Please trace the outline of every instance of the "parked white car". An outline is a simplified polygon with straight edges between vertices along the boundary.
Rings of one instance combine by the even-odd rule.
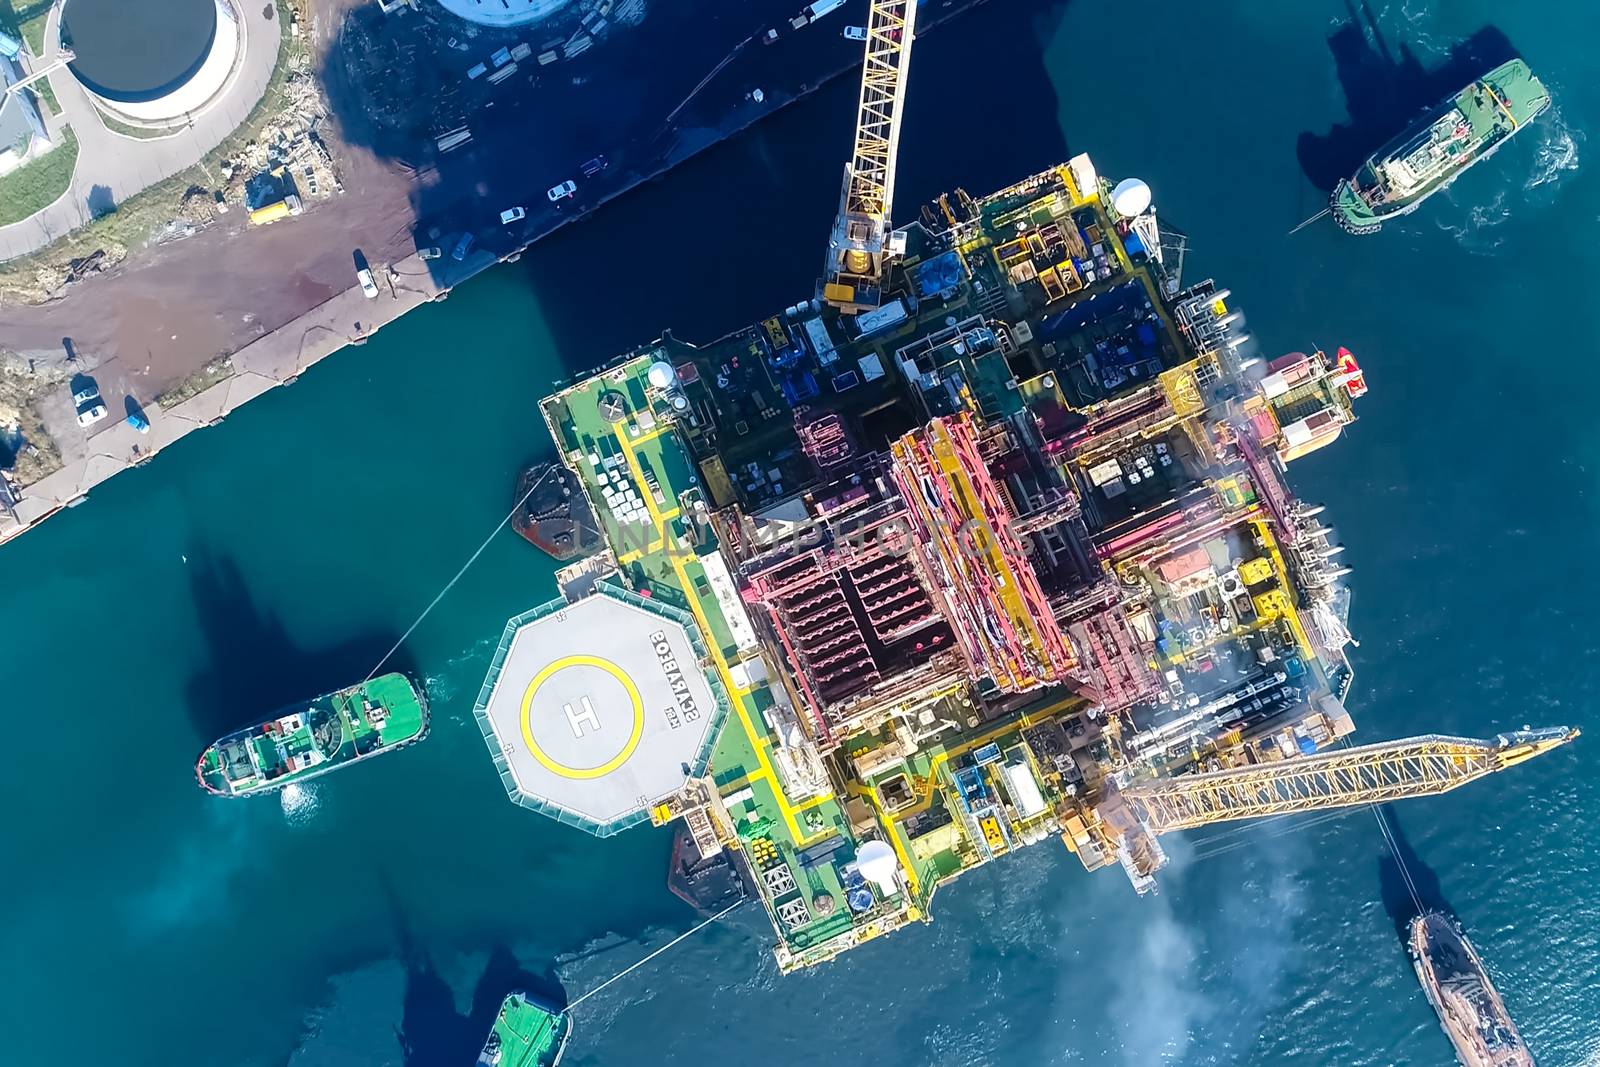
[[[567,180],[548,190],[547,197],[552,202],[558,202],[575,194],[576,190],[576,183],[572,180]]]
[[[865,27],[859,26],[846,26],[843,30],[843,37],[848,40],[857,41],[865,41],[867,38],[867,32]]]
[[[108,409],[97,400],[90,406],[79,410],[77,414],[77,421],[81,427],[87,427],[106,417]]]
[[[364,295],[369,299],[376,298],[379,294],[379,289],[369,268],[362,268],[357,271],[357,277]]]
[[[500,213],[500,220],[502,224],[508,226],[526,217],[526,212],[524,208],[520,206],[515,206],[505,210]]]

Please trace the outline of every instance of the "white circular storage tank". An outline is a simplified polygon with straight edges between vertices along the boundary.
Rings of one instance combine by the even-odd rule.
[[[1126,218],[1134,218],[1148,210],[1152,202],[1152,193],[1147,183],[1137,178],[1128,178],[1118,183],[1114,188],[1111,195],[1112,206],[1119,215]]]
[[[230,0],[65,0],[62,15],[62,40],[76,55],[68,67],[83,87],[108,111],[138,123],[157,125],[174,123],[203,111],[222,95],[246,45],[242,19]]]
[[[677,377],[675,370],[669,362],[663,360],[654,363],[648,368],[647,379],[650,385],[659,390],[666,390],[676,383]]]
[[[438,0],[439,4],[448,11],[465,20],[487,26],[502,27],[519,26],[543,20],[569,6],[572,0]]]

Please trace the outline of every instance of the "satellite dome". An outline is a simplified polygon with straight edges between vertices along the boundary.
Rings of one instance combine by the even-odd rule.
[[[864,844],[857,853],[857,868],[864,878],[873,883],[885,897],[900,892],[896,878],[899,866],[891,846],[882,841],[873,840]]]
[[[1126,218],[1132,218],[1142,214],[1151,206],[1152,194],[1150,188],[1142,179],[1128,178],[1118,183],[1114,188],[1111,195],[1112,205],[1118,214]]]
[[[665,361],[659,361],[652,364],[647,372],[647,379],[652,386],[658,389],[668,389],[676,380],[676,373],[671,364]]]

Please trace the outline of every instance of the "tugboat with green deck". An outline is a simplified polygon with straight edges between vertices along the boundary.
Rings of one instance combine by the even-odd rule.
[[[557,1011],[522,991],[514,991],[505,998],[477,1061],[478,1067],[556,1067],[564,1052],[571,1029],[571,1019],[565,1012]]]
[[[1385,220],[1408,214],[1470,167],[1486,158],[1550,105],[1549,93],[1523,60],[1505,62],[1426,113],[1424,117],[1364,162],[1352,178],[1341,180],[1329,198],[1334,221],[1348,233],[1362,235],[1376,232]]]
[[[423,739],[428,731],[428,710],[422,690],[403,674],[391,673],[278,710],[269,721],[227,735],[209,746],[197,761],[196,772],[200,785],[214,795],[234,797],[271,792],[382,753],[392,751]]]

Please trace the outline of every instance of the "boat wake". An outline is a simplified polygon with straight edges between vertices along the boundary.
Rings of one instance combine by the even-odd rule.
[[[431,703],[436,709],[453,702],[455,697],[460,691],[463,678],[476,679],[481,677],[498,644],[498,635],[491,637],[481,637],[473,642],[458,654],[447,659],[441,671],[424,675],[422,680],[424,689]],[[476,680],[469,684],[477,685]]]
[[[1459,247],[1472,254],[1489,255],[1499,250],[1505,239],[1499,228],[1514,215],[1530,209],[1550,206],[1570,175],[1579,169],[1583,132],[1570,126],[1558,110],[1552,108],[1537,125],[1538,143],[1528,167],[1528,175],[1520,188],[1503,184],[1488,202],[1469,203],[1463,194],[1459,200],[1455,186],[1445,190],[1444,199],[1455,210],[1441,213],[1437,226],[1452,237]],[[1502,166],[1506,156],[1502,155],[1483,165],[1487,167]],[[1468,190],[1481,189],[1481,183],[1468,183]],[[1517,151],[1514,144],[1508,151]]]
[[[313,786],[306,784],[289,784],[279,792],[280,803],[285,819],[292,826],[305,825],[313,819],[320,805],[320,800]]]
[[[1579,142],[1583,136],[1581,131],[1574,130],[1557,108],[1552,106],[1545,121],[1539,124],[1540,143],[1536,153],[1532,172],[1524,186],[1525,191],[1531,192],[1547,187],[1554,189],[1563,180],[1563,176],[1579,168]]]
[[[1452,190],[1446,191],[1444,198],[1453,210],[1447,213],[1441,212],[1437,222],[1439,229],[1447,233],[1462,250],[1475,255],[1490,255],[1497,251],[1504,242],[1504,235],[1496,231],[1511,217],[1512,209],[1507,189],[1501,187],[1487,203],[1465,204],[1456,201]]]

